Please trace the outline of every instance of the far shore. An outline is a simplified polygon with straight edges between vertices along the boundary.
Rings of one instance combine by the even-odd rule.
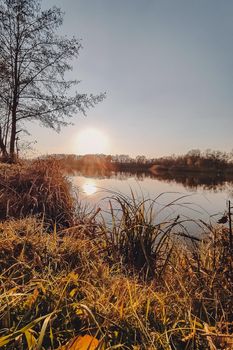
[[[232,176],[233,178],[233,168],[223,168],[223,169],[211,167],[199,167],[179,166],[175,166],[167,167],[159,165],[154,164],[153,166],[149,168],[149,171],[153,173],[155,175],[159,174],[160,175],[164,173],[168,173],[176,175],[177,174],[185,174],[189,175],[193,174],[197,175],[198,174],[210,174],[215,176],[219,176],[223,175]]]
[[[65,154],[53,155],[62,165],[66,169],[88,172],[95,171],[118,172],[135,172],[148,173],[158,176],[169,174],[175,176],[183,174],[188,176],[192,174],[199,175],[203,174],[207,175],[208,174],[215,177],[221,176],[230,178],[233,177],[233,152],[227,153],[219,151],[208,151],[202,152],[198,150],[193,150],[184,155],[178,156],[173,155],[168,157],[154,158],[149,159],[144,156],[139,156],[132,158],[127,155],[116,155],[90,154],[81,156],[79,155],[69,155]]]

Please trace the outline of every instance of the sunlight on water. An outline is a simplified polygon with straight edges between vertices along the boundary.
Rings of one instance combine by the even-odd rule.
[[[91,181],[93,182],[87,182],[83,184],[82,189],[85,194],[89,196],[94,194],[95,192],[96,194],[97,188],[95,182]]]
[[[107,223],[112,223],[109,202],[111,199],[111,204],[114,209],[119,209],[114,198],[117,194],[132,198],[132,190],[136,199],[140,200],[143,198],[147,200],[149,199],[153,200],[154,218],[155,225],[168,220],[174,220],[178,215],[184,223],[185,228],[194,235],[197,235],[204,230],[199,224],[203,221],[214,225],[222,216],[226,207],[226,201],[230,199],[233,203],[233,181],[228,181],[204,176],[204,178],[192,175],[185,177],[180,175],[175,178],[164,178],[153,177],[153,174],[139,176],[135,174],[121,172],[112,174],[107,173],[105,176],[101,173],[98,177],[95,173],[92,178],[88,172],[88,176],[77,174],[72,175],[71,179],[75,186],[80,189],[79,197],[85,204],[91,207],[101,208],[101,213]],[[150,200],[146,203],[150,204]]]

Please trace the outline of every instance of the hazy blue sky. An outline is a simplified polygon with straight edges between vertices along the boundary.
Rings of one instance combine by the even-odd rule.
[[[83,47],[79,60],[74,63],[73,76],[82,80],[80,90],[92,93],[107,92],[106,100],[88,113],[86,118],[79,116],[74,118],[75,125],[65,129],[58,135],[50,130],[31,128],[33,138],[38,140],[37,149],[42,152],[79,153],[75,142],[81,129],[96,128],[108,135],[110,142],[107,153],[154,156],[176,153],[184,153],[193,148],[205,149],[209,148],[230,151],[233,147],[232,137],[233,127],[233,0],[227,0],[43,0],[44,6],[49,7],[56,5],[64,10],[65,14],[62,34],[82,37]]]

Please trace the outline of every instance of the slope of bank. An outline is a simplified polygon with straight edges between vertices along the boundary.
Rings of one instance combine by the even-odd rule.
[[[188,350],[207,349],[231,349],[233,345],[233,273],[232,244],[228,224],[215,227],[203,226],[205,240],[199,242],[190,238],[189,249],[182,237],[181,227],[178,217],[169,223],[164,223],[154,226],[150,215],[144,210],[143,203],[119,196],[121,211],[117,218],[112,210],[112,223],[110,227],[98,220],[97,213],[84,214],[71,196],[70,186],[58,163],[52,160],[30,163],[20,166],[0,166],[0,211],[1,215],[0,234],[0,345],[4,349],[57,349],[79,335],[89,335],[98,340],[98,344],[93,342],[92,349],[184,349]],[[72,344],[65,347],[72,350]]]

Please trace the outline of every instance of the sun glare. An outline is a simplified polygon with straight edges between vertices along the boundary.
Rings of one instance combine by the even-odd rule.
[[[87,154],[93,154],[108,153],[109,143],[108,136],[101,131],[97,129],[92,128],[88,128],[83,130],[79,132],[77,136],[76,147],[76,151],[77,153],[82,155]]]
[[[96,186],[94,182],[87,182],[89,183],[85,183],[82,187],[84,193],[89,196],[89,195],[93,195],[97,190]]]

